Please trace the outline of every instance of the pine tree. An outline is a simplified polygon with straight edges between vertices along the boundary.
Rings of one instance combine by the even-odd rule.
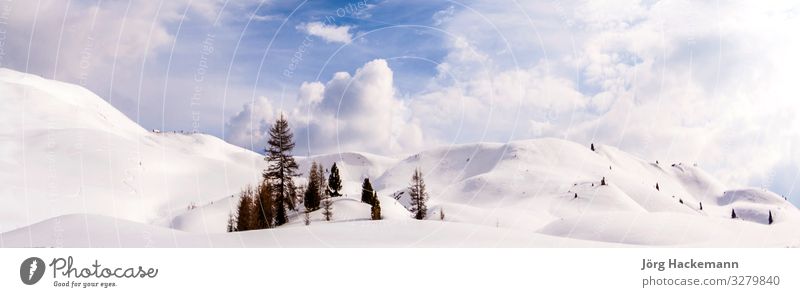
[[[428,196],[422,174],[421,170],[418,167],[414,172],[411,183],[409,187],[411,199],[411,211],[415,219],[420,220],[424,219],[426,217],[427,211],[426,203]]]
[[[703,205],[701,201],[699,204],[699,209],[702,210],[703,210]]]
[[[732,219],[736,219],[737,217],[737,216],[734,209],[732,209],[731,217]]]
[[[246,231],[256,229],[254,222],[255,222],[255,217],[254,192],[251,186],[247,186],[240,194],[240,198],[236,214],[236,224],[235,229],[238,231]]]
[[[602,177],[601,182],[601,186],[605,186],[607,185],[606,182],[605,177]]]
[[[373,204],[373,199],[376,194],[368,178],[365,178],[363,182],[362,187],[361,202],[369,204]]]
[[[318,192],[319,190],[318,196],[320,197],[320,201],[321,201],[326,197],[328,196],[328,191],[327,180],[325,174],[325,170],[322,164],[318,164],[317,170],[318,170],[317,178]]]
[[[380,220],[382,219],[381,212],[380,202],[375,195],[374,197],[373,195],[374,202],[372,203],[371,212],[371,219],[374,220]]]
[[[320,196],[320,186],[319,182],[320,180],[319,176],[318,166],[316,162],[312,162],[312,164],[309,172],[308,185],[305,190],[304,197],[304,203],[305,209],[312,211],[318,209],[319,209],[321,197]]]
[[[287,205],[290,210],[297,210],[297,201],[301,200],[303,198],[297,193],[299,193],[296,184],[295,186],[293,181],[287,189]]]
[[[773,224],[774,220],[773,219],[773,217],[770,209],[769,213],[768,222],[769,225]]]
[[[591,151],[595,151],[595,147],[593,143],[592,142],[590,149],[591,147]]]
[[[271,228],[275,225],[276,215],[275,202],[273,189],[271,184],[265,181],[256,189],[255,210],[256,214],[255,219],[255,229],[261,229]]]
[[[330,175],[328,181],[328,187],[329,195],[333,197],[337,197],[341,196],[342,184],[341,177],[340,177],[338,168],[335,162],[333,164],[330,171]]]
[[[322,203],[322,213],[326,220],[327,221],[331,221],[331,220],[333,216],[333,209],[332,207],[333,203],[332,198],[326,195],[322,200],[321,205]]]
[[[655,188],[658,190],[656,191],[660,191],[660,188],[658,183],[656,183]]]
[[[291,153],[295,145],[293,138],[293,134],[285,117],[281,115],[270,129],[268,143],[265,160],[268,162],[268,166],[263,175],[273,186],[275,195],[274,201],[275,221],[275,225],[278,226],[285,224],[288,220],[287,212],[286,208],[293,210],[295,209],[294,200],[296,193],[292,178],[299,175],[296,172],[298,166]]]

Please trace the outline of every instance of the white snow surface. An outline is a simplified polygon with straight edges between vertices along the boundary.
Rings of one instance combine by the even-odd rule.
[[[306,226],[300,209],[289,212],[290,223],[271,230],[225,233],[228,216],[236,208],[238,192],[247,185],[257,183],[266,164],[262,156],[208,135],[147,131],[98,96],[81,87],[0,68],[0,225],[0,247],[445,247],[598,247],[641,246],[800,247],[800,211],[785,199],[764,189],[731,189],[695,165],[645,161],[610,146],[582,144],[556,139],[521,140],[508,143],[461,144],[430,149],[399,159],[358,152],[296,157],[302,174],[296,184],[304,184],[312,160],[328,169],[335,161],[343,176],[343,197],[334,198],[334,219],[327,223],[319,211],[311,212],[311,224]],[[411,219],[407,186],[416,167],[423,171],[429,195],[427,220]],[[383,221],[370,221],[370,206],[360,202],[362,179],[369,177],[381,200]],[[771,212],[774,223],[767,222]]]

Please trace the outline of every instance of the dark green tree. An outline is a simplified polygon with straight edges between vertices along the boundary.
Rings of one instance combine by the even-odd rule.
[[[426,190],[426,188],[421,170],[418,167],[413,174],[411,183],[409,187],[409,193],[411,197],[411,211],[415,219],[420,220],[425,219],[427,212],[427,208],[426,204],[428,197]]]
[[[732,209],[731,216],[732,219],[736,219],[737,217],[737,216],[734,209]]]
[[[311,211],[319,209],[321,200],[320,192],[320,180],[318,166],[317,162],[312,162],[311,168],[310,168],[308,180],[308,184],[305,190],[304,197],[304,205],[307,210]]]
[[[368,178],[365,178],[363,182],[362,187],[361,202],[369,204],[373,204],[374,198],[376,194]]]
[[[331,168],[330,173],[328,180],[328,194],[332,197],[337,197],[342,196],[340,192],[342,189],[342,182],[337,165],[334,163]]]
[[[273,185],[274,197],[275,225],[279,226],[284,224],[288,221],[287,208],[295,210],[294,199],[296,196],[296,191],[293,182],[293,177],[298,176],[296,172],[298,168],[297,164],[291,153],[295,146],[293,139],[293,134],[285,117],[282,114],[269,131],[269,137],[265,160],[268,164],[267,168],[264,172],[263,177]]]
[[[774,220],[773,219],[773,217],[770,209],[769,213],[768,222],[769,225],[773,224]]]

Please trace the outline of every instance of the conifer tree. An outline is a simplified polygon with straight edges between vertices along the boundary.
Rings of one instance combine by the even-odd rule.
[[[321,201],[326,197],[328,196],[328,190],[327,181],[325,173],[325,170],[322,164],[318,164],[317,170],[318,170],[317,178],[318,178],[317,182],[319,193],[320,201]]]
[[[595,147],[593,143],[591,143],[591,148],[590,146],[591,150],[591,151],[595,151]]]
[[[319,175],[318,166],[316,162],[312,162],[312,164],[309,173],[308,184],[305,190],[304,197],[304,203],[305,209],[311,211],[319,209],[321,197],[320,196],[320,185],[319,183],[320,179]]]
[[[332,209],[333,202],[331,197],[326,195],[326,196],[322,198],[322,203],[321,201],[322,209],[322,213],[326,220],[327,221],[331,221],[331,220],[333,216],[333,207]]]
[[[601,186],[605,186],[607,185],[606,182],[605,177],[602,177],[601,182]]]
[[[659,192],[660,190],[660,188],[658,183],[656,183],[655,187]]]
[[[246,231],[256,229],[255,222],[255,214],[256,216],[254,201],[254,192],[251,186],[247,186],[240,194],[240,198],[239,203],[236,214],[236,224],[235,229],[238,231]]]
[[[699,204],[699,209],[702,210],[703,210],[703,205],[701,201]]]
[[[329,195],[333,197],[337,197],[341,196],[340,190],[342,190],[342,183],[338,168],[335,162],[333,164],[330,171],[330,175],[328,179],[328,187]]]
[[[286,194],[287,207],[291,210],[297,210],[297,202],[303,198],[299,196],[299,194],[298,189],[296,185],[295,186],[293,181],[289,187],[287,187],[287,196]],[[305,192],[301,192],[299,193],[303,193]]]
[[[373,204],[373,200],[376,195],[370,182],[368,178],[365,178],[363,182],[362,187],[361,202],[369,204]]]
[[[737,217],[737,216],[734,209],[732,209],[731,217],[732,219],[736,219]]]
[[[423,178],[421,170],[418,167],[414,172],[411,183],[409,187],[409,193],[411,197],[411,211],[415,219],[420,220],[424,219],[427,214],[427,208],[426,204],[428,197],[425,184]]]
[[[299,175],[296,172],[298,166],[291,153],[295,145],[293,138],[293,134],[285,117],[281,115],[270,129],[268,143],[265,160],[268,162],[268,166],[263,175],[265,179],[272,184],[275,195],[274,199],[275,225],[278,226],[285,224],[288,220],[287,212],[286,208],[293,210],[295,209],[294,200],[296,193],[292,178]]]
[[[265,181],[256,189],[255,210],[256,213],[255,218],[254,229],[265,229],[275,227],[276,214],[274,192],[271,184]]]
[[[768,222],[769,225],[773,224],[774,220],[773,219],[773,217],[770,209],[769,213]]]
[[[371,209],[371,219],[374,220],[380,220],[382,219],[380,203],[376,196],[373,196],[374,201],[373,201]]]

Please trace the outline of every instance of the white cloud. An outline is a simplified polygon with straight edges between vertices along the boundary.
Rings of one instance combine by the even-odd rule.
[[[494,1],[478,1],[442,20],[442,27],[455,37],[450,39],[448,51],[430,88],[414,99],[411,106],[427,136],[450,140],[458,130],[457,141],[504,141],[509,139],[547,136],[564,137],[581,142],[600,142],[619,146],[645,158],[699,163],[731,184],[763,184],[775,170],[790,171],[776,166],[793,160],[800,137],[797,121],[785,111],[800,109],[792,79],[800,63],[794,52],[799,51],[797,5],[789,2],[766,6],[751,2],[704,3],[693,1],[642,3],[638,1],[621,1],[599,5],[591,1],[530,3],[498,6]]]
[[[298,131],[299,139],[307,139],[299,145],[313,154],[322,152],[345,151],[366,151],[384,153],[406,152],[420,147],[422,143],[422,130],[409,116],[407,108],[403,102],[396,97],[394,88],[393,73],[385,60],[379,59],[367,63],[352,75],[344,72],[337,73],[325,85],[324,95],[321,101],[311,109],[310,119],[307,127]]]
[[[295,154],[311,154],[330,153],[340,151],[363,151],[390,154],[410,151],[421,148],[423,136],[422,131],[416,120],[412,118],[406,105],[396,97],[392,71],[385,60],[379,59],[368,62],[352,74],[345,72],[335,73],[331,79],[325,83],[317,82],[306,82],[302,84],[298,93],[296,108],[288,112],[297,143]],[[266,133],[274,120],[276,112],[268,100],[262,97],[253,104],[248,104],[228,121],[228,141],[242,146],[260,148],[265,142]]]
[[[433,23],[434,26],[438,26],[447,21],[452,17],[455,11],[455,7],[454,5],[450,5],[447,9],[440,10],[434,13],[432,17]]]
[[[320,22],[313,22],[302,24],[297,26],[298,30],[312,36],[317,36],[330,43],[351,43],[353,35],[350,32],[351,26],[343,25],[344,26],[331,25]]]
[[[269,129],[272,124],[277,117],[276,111],[268,99],[262,96],[249,103],[242,106],[242,110],[232,117],[226,123],[226,141],[249,149],[255,151],[262,151],[264,146]]]
[[[323,100],[325,89],[325,85],[319,82],[303,82],[300,87],[298,93],[298,103],[309,106],[315,106]]]

